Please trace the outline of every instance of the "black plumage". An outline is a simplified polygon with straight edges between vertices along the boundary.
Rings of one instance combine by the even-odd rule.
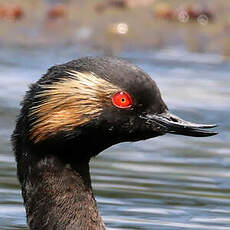
[[[12,138],[17,164],[17,170],[26,209],[28,224],[31,230],[40,229],[46,230],[55,229],[77,229],[81,230],[90,229],[100,230],[105,228],[97,209],[91,186],[89,171],[89,162],[91,158],[110,146],[121,142],[141,140],[158,136],[167,133],[171,133],[192,136],[209,136],[217,134],[203,129],[215,127],[211,125],[200,125],[187,122],[169,113],[166,105],[161,98],[160,92],[156,84],[147,74],[137,67],[123,60],[112,58],[82,58],[65,64],[52,67],[43,77],[30,87],[23,101],[22,106]],[[118,108],[112,103],[112,98],[117,91],[128,93],[132,99],[132,105],[128,108]]]

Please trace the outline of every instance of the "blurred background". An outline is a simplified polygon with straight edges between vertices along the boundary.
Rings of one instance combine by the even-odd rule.
[[[207,138],[196,138],[170,135],[135,143],[123,143],[110,148],[91,161],[91,170],[94,189],[99,208],[108,229],[175,230],[186,229],[209,230],[230,230],[230,80],[230,2],[225,0],[113,0],[0,0],[0,202],[0,229],[27,229],[24,207],[16,174],[16,166],[10,143],[10,138],[20,106],[20,102],[29,84],[36,81],[51,66],[84,56],[119,56],[137,65],[147,72],[157,83],[170,110],[187,120],[202,123],[217,123],[219,135]]]

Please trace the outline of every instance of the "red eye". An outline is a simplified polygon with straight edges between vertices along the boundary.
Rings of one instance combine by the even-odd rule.
[[[126,92],[118,92],[114,94],[112,98],[113,105],[114,105],[119,108],[127,108],[131,107],[133,103],[132,100],[131,96]]]

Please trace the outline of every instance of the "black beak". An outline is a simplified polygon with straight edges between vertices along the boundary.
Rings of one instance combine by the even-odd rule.
[[[186,121],[178,117],[177,116],[166,111],[165,113],[159,114],[155,114],[151,115],[147,114],[143,117],[141,118],[145,118],[147,123],[149,124],[151,123],[155,130],[155,128],[159,130],[160,132],[165,133],[169,133],[181,135],[199,137],[203,137],[212,136],[218,134],[217,132],[208,131],[205,129],[208,129],[216,127],[216,125],[197,124]]]

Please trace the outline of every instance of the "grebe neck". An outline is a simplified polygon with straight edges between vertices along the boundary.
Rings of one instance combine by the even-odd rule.
[[[40,157],[36,154],[30,154],[27,164],[29,161],[28,170],[24,175],[22,183],[22,189],[27,215],[28,224],[31,230],[40,229],[46,230],[55,229],[68,229],[73,230],[77,229],[82,230],[88,229],[97,230],[104,230],[105,228],[104,224],[98,211],[92,189],[89,168],[89,160],[85,160],[78,163],[72,164],[64,162],[57,156],[51,155]],[[18,170],[20,170],[20,161],[19,164]],[[25,160],[22,165],[25,165]]]

